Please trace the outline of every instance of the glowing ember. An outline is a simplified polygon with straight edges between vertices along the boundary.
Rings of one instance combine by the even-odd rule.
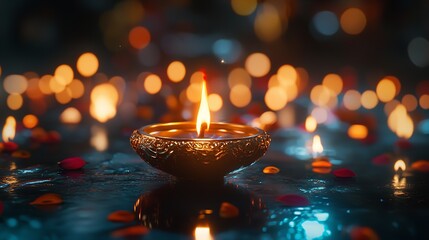
[[[115,116],[117,111],[116,107],[119,97],[118,91],[112,84],[108,83],[104,83],[96,86],[91,93],[91,99],[90,112],[91,116],[100,122],[104,123]]]
[[[317,123],[316,119],[312,116],[308,116],[306,119],[305,124],[305,128],[307,132],[311,132],[310,133],[315,131],[317,127]]]
[[[8,142],[13,140],[15,136],[16,128],[16,121],[14,117],[10,116],[6,119],[6,120],[5,124],[3,128],[2,135],[3,142]]]
[[[194,232],[195,240],[211,240],[213,239],[210,232],[210,227],[208,226],[197,226]]]
[[[315,155],[320,154],[322,153],[324,149],[319,135],[315,135],[313,138],[312,149],[313,154]]]
[[[395,172],[401,171],[405,171],[406,169],[406,163],[401,159],[400,159],[396,161],[394,165],[394,168]]]
[[[201,100],[198,112],[197,120],[196,125],[197,134],[199,135],[201,134],[201,128],[203,124],[206,124],[206,129],[203,129],[202,131],[208,130],[210,125],[210,112],[207,99],[207,92],[206,83],[207,82],[203,81],[201,95]]]

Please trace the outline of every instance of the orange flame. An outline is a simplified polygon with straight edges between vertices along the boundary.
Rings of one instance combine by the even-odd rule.
[[[395,172],[398,172],[399,170],[404,171],[406,170],[406,163],[401,159],[400,159],[396,161],[394,165],[394,168]]]
[[[405,107],[401,104],[399,104],[390,114],[388,118],[388,125],[391,130],[399,137],[407,139],[411,137],[413,133],[414,129],[414,124],[411,118],[408,114]]]
[[[319,135],[315,135],[313,138],[313,142],[312,146],[313,154],[320,154],[322,153],[324,149]]]
[[[14,117],[10,116],[6,119],[6,120],[2,133],[2,138],[4,142],[8,142],[14,139],[16,130],[16,121]]]
[[[200,106],[199,107],[196,125],[197,134],[200,135],[201,129],[202,124],[205,123],[207,124],[207,130],[209,129],[210,121],[210,113],[207,98],[207,92],[206,83],[203,79],[202,87],[201,98]]]
[[[211,240],[213,239],[210,232],[210,227],[208,226],[197,226],[194,232],[195,240]]]
[[[90,113],[92,117],[103,123],[114,117],[115,117],[117,111],[116,106],[118,102],[119,97],[119,93],[113,85],[109,83],[104,83],[99,85],[98,85],[92,90],[91,94],[91,98]]]

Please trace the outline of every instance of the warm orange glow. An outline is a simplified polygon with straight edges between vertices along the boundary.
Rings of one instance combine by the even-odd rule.
[[[368,91],[363,92],[360,100],[363,107],[367,109],[372,109],[376,107],[378,103],[378,99],[376,94],[375,92],[371,90],[366,90]]]
[[[318,124],[325,123],[328,119],[328,114],[329,114],[327,109],[322,107],[316,107],[312,110],[311,115],[311,116],[315,118],[315,119]]]
[[[340,94],[343,88],[343,81],[341,77],[339,75],[331,73],[326,75],[323,80],[322,85],[328,88],[329,89],[336,95]]]
[[[52,76],[54,77],[50,78],[49,85],[50,90],[54,93],[58,93],[64,90],[66,86],[61,83],[61,79],[60,77]]]
[[[317,123],[316,119],[312,116],[308,116],[305,121],[305,128],[307,132],[313,132],[315,131],[317,127]]]
[[[144,85],[145,90],[150,94],[154,94],[158,93],[161,89],[162,85],[162,82],[159,76],[154,74],[150,74],[145,78]]]
[[[129,33],[129,42],[132,47],[138,49],[142,49],[146,47],[149,43],[151,39],[151,37],[150,33],[147,29],[147,28],[140,26],[136,26],[138,27],[134,27]]]
[[[228,78],[228,83],[230,88],[234,87],[235,85],[242,84],[250,88],[252,83],[251,77],[247,71],[245,69],[241,68],[235,68],[229,73]]]
[[[394,171],[396,172],[401,171],[405,171],[406,169],[406,163],[401,159],[400,159],[396,161],[394,165]]]
[[[366,126],[358,124],[353,124],[355,125],[351,125],[348,130],[348,136],[353,139],[364,139],[366,138],[368,134],[368,130]]]
[[[269,88],[264,97],[265,103],[271,110],[276,111],[277,111],[285,107],[287,103],[288,99],[288,97],[286,93],[282,87],[278,86],[279,87],[273,87]]]
[[[349,110],[356,110],[360,108],[361,104],[361,95],[358,91],[354,90],[348,90],[344,95],[343,99],[343,103],[345,107]]]
[[[230,100],[233,105],[240,108],[247,106],[251,101],[252,95],[250,89],[246,86],[242,84],[238,84],[231,88],[230,95]]]
[[[90,139],[91,146],[93,146],[96,150],[100,152],[105,151],[108,147],[108,137],[107,132],[105,129],[105,128],[97,126],[92,126],[91,129],[91,141]]]
[[[61,104],[66,104],[70,102],[72,98],[71,95],[67,89],[64,90],[58,93],[55,93],[55,97],[57,101]]]
[[[295,68],[293,66],[289,65],[283,65],[278,69],[277,74],[278,82],[279,80],[280,84],[286,86],[291,85],[295,85],[297,81],[297,72]]]
[[[167,69],[167,75],[169,79],[173,82],[178,82],[182,81],[185,76],[186,72],[186,70],[185,66],[182,62],[178,61],[174,61],[170,63]]]
[[[260,122],[263,126],[267,125],[271,125],[275,123],[277,120],[277,116],[275,112],[269,111],[265,111],[259,118]]]
[[[390,114],[388,118],[388,125],[391,130],[399,137],[407,139],[411,137],[413,133],[414,129],[414,124],[411,118],[408,114],[405,107],[401,104],[398,104],[395,108]]]
[[[117,89],[113,85],[109,83],[105,83],[98,85],[92,90],[91,95],[91,99],[90,112],[91,116],[100,122],[104,123],[115,116],[117,111],[116,110],[116,106],[118,102],[119,96]]]
[[[10,117],[7,117],[5,124],[3,128],[2,135],[3,142],[8,142],[13,140],[15,136],[16,128],[16,121],[14,117],[12,116],[8,116]]]
[[[7,106],[12,110],[17,110],[21,108],[23,104],[23,99],[21,95],[13,93],[14,94],[10,94],[7,98]]]
[[[86,77],[90,77],[94,75],[97,71],[99,66],[99,62],[97,56],[90,52],[86,52],[81,55],[78,59],[76,65],[78,71],[82,76]]]
[[[60,120],[62,123],[73,124],[78,124],[81,120],[81,114],[77,109],[73,107],[69,107],[62,112],[60,116]]]
[[[403,96],[402,100],[402,104],[404,105],[408,112],[414,111],[417,107],[418,103],[417,99],[414,95],[408,94],[407,94]]]
[[[25,127],[30,129],[36,127],[38,123],[38,119],[37,116],[36,116],[32,114],[27,114],[29,115],[24,116],[23,120],[23,124]]]
[[[250,55],[246,58],[245,64],[245,68],[249,74],[253,76],[254,77],[262,77],[266,75],[270,70],[271,66],[271,62],[269,58],[265,54],[261,53],[254,53]]]
[[[393,81],[389,78],[384,78],[377,84],[376,91],[378,97],[380,101],[384,102],[388,102],[392,100],[395,97],[397,89]]]
[[[426,110],[429,109],[429,94],[422,94],[424,95],[420,96],[419,100],[419,104],[421,108]]]
[[[249,15],[254,12],[257,6],[257,0],[231,0],[231,6],[234,12],[239,15],[245,16]]]
[[[58,83],[62,85],[66,85],[70,84],[73,79],[74,75],[72,68],[68,65],[64,64],[59,66],[55,69],[54,77],[57,79]]]
[[[313,103],[318,106],[330,106],[330,104],[333,98],[336,98],[336,96],[332,90],[327,87],[323,85],[315,85],[317,86],[313,87],[310,93],[310,98]]]
[[[50,81],[53,76],[49,75],[45,75],[41,77],[38,84],[39,86],[40,91],[44,94],[52,94],[52,91],[49,85],[50,85]]]
[[[70,92],[72,94],[70,94],[73,99],[76,99],[82,97],[85,91],[84,85],[83,84],[80,80],[76,79],[74,79],[69,85],[67,88]]]
[[[222,107],[223,105],[223,101],[220,95],[213,93],[208,96],[208,100],[210,111],[215,112],[219,111]]]
[[[197,226],[194,232],[195,240],[211,240],[213,239],[210,232],[210,227],[208,226]]]
[[[365,27],[367,22],[366,17],[363,11],[357,8],[348,8],[341,16],[340,22],[341,26],[341,27],[344,31],[345,32],[352,35],[356,35],[360,33],[364,30]]]
[[[207,82],[203,81],[201,93],[201,99],[197,117],[196,127],[197,133],[199,136],[201,131],[201,126],[202,126],[204,122],[207,125],[206,130],[208,130],[210,125],[210,112],[207,99],[207,92],[206,83]]]
[[[265,42],[272,42],[280,37],[282,32],[282,20],[280,17],[279,12],[275,6],[269,2],[263,2],[260,6],[258,13],[255,19],[254,25],[254,29],[255,33],[258,37],[260,39]]]
[[[3,81],[3,86],[5,91],[10,94],[20,94],[24,93],[28,86],[28,83],[26,77],[22,75],[18,75],[14,74],[16,75],[10,75],[5,77]]]
[[[321,139],[319,135],[315,135],[313,138],[312,149],[313,154],[318,155],[316,154],[320,154],[322,153],[324,149],[322,143],[321,144]]]

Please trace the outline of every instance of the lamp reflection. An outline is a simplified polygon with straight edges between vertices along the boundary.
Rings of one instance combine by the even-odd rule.
[[[407,180],[403,175],[406,169],[406,164],[404,160],[400,159],[396,161],[394,165],[394,169],[395,173],[392,180],[392,186],[394,191],[394,195],[398,197],[404,195],[404,189],[406,188]]]
[[[184,233],[197,239],[213,239],[216,234],[229,230],[244,229],[256,229],[260,228],[264,225],[266,217],[263,211],[265,207],[260,198],[254,196],[250,193],[233,185],[228,184],[224,185],[190,185],[187,183],[179,183],[172,185],[167,185],[139,197],[134,206],[134,210],[140,222],[145,226],[152,229],[157,229],[172,232]],[[220,213],[221,205],[226,202],[231,204],[239,209],[239,215],[231,218],[223,217]]]

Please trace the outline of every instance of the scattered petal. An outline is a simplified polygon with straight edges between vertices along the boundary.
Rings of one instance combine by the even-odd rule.
[[[130,227],[129,227],[117,230],[112,233],[112,237],[119,237],[117,238],[126,237],[130,237],[144,235],[148,233],[149,231],[150,230],[146,227],[142,226],[132,226]]]
[[[3,142],[1,143],[0,144],[0,150],[6,152],[12,152],[17,150],[19,145],[14,142]]]
[[[283,203],[284,205],[292,207],[308,206],[310,204],[309,200],[305,197],[300,195],[294,194],[285,194],[287,195],[283,195],[276,198],[276,200]]]
[[[390,160],[390,156],[387,154],[382,154],[377,156],[372,159],[372,163],[376,165],[386,165],[390,163],[391,162]]]
[[[335,170],[332,172],[336,177],[341,178],[349,178],[354,177],[357,175],[351,170],[346,168],[343,168]]]
[[[263,169],[263,173],[268,174],[275,174],[279,173],[280,170],[276,167],[272,166],[268,166]]]
[[[63,201],[59,194],[47,193],[49,194],[45,194],[39,197],[29,204],[34,205],[52,205],[61,204]]]
[[[367,227],[353,227],[350,231],[350,239],[353,240],[378,240],[379,238],[377,234],[371,228]]]
[[[113,212],[109,214],[107,219],[110,221],[115,222],[130,222],[134,221],[135,215],[134,217],[134,213],[127,211],[123,210],[119,210],[114,212]]]
[[[86,163],[82,158],[78,157],[71,157],[58,162],[58,164],[62,169],[67,170],[76,170],[80,169],[84,167]]]
[[[401,149],[410,149],[412,146],[411,142],[409,140],[405,139],[400,139],[396,141],[395,144],[395,145]]]
[[[239,209],[235,206],[232,204],[227,202],[223,202],[221,205],[219,212],[220,217],[225,218],[231,218],[238,217],[239,213]]]
[[[414,170],[422,172],[429,172],[429,161],[427,160],[419,160],[417,161],[413,163],[412,162],[411,168]]]
[[[14,151],[11,155],[12,157],[17,158],[30,158],[31,156],[31,155],[28,151],[22,150],[17,150],[19,151]]]
[[[329,174],[331,172],[331,168],[314,168],[311,170],[315,173],[322,174]]]
[[[330,161],[321,160],[317,160],[317,161],[312,162],[312,167],[315,168],[330,168],[332,167],[332,163],[328,162]]]

